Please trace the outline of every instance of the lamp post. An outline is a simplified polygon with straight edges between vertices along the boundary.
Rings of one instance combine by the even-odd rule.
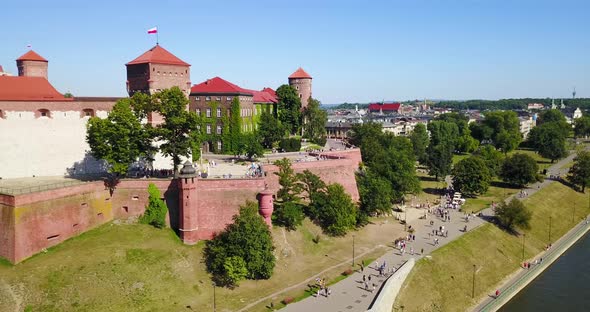
[[[552,217],[550,214],[549,219],[549,244],[551,244],[551,233],[552,221]]]
[[[574,201],[573,208],[572,219],[572,223],[574,223],[575,218],[575,214],[576,208],[575,199]]]
[[[212,282],[213,290],[213,311],[216,312],[216,283],[214,282]]]
[[[353,233],[352,238],[352,266],[354,270],[355,262],[355,236]]]
[[[473,280],[472,287],[472,300],[474,297],[475,281],[476,267],[475,263],[474,265],[473,263],[473,277],[472,282]]]
[[[522,260],[521,262],[525,261],[524,260],[524,254],[525,248],[524,250],[525,245],[526,233],[523,233],[523,238],[522,253]]]

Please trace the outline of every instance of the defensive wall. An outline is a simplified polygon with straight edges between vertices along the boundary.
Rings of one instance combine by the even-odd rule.
[[[19,262],[43,250],[100,225],[115,219],[125,219],[138,216],[142,214],[148,201],[147,187],[153,182],[160,190],[169,210],[168,223],[175,231],[180,229],[183,215],[193,215],[191,234],[183,239],[187,244],[210,238],[229,224],[241,205],[248,200],[256,201],[259,193],[264,191],[276,193],[279,188],[278,178],[274,173],[279,169],[273,165],[265,165],[266,176],[261,178],[220,179],[194,178],[194,190],[189,201],[185,196],[180,197],[180,179],[136,179],[122,180],[111,195],[101,180],[49,190],[16,195],[0,194],[0,256],[14,263]],[[354,175],[360,162],[360,151],[357,149],[320,154],[325,160],[293,163],[293,168],[297,173],[307,169],[318,175],[328,183],[341,183],[355,201],[359,198]]]

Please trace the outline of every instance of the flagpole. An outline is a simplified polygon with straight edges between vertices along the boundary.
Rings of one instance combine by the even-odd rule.
[[[157,29],[157,25],[156,27],[156,36],[157,40],[156,44],[159,45],[159,33]]]

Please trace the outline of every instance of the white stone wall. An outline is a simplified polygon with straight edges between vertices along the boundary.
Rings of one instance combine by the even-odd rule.
[[[81,111],[51,111],[51,117],[42,117],[36,118],[34,111],[5,111],[3,117],[0,121],[0,178],[10,178],[40,176],[57,176],[69,174],[97,173],[105,170],[103,162],[98,162],[86,153],[89,149],[85,139],[86,131],[86,124],[89,117],[81,117]],[[96,111],[97,116],[103,118],[107,116],[107,111]]]

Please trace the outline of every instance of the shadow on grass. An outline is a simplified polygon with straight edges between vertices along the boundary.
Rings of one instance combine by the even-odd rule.
[[[440,182],[442,182],[438,180],[434,177],[430,176],[419,176],[419,178],[422,182],[423,181]]]
[[[522,188],[518,186],[513,184],[501,181],[493,181],[489,184],[492,186],[500,188],[514,189],[516,190]]]
[[[436,188],[424,188],[423,191],[424,193],[432,195],[441,195],[442,193],[440,189]]]

